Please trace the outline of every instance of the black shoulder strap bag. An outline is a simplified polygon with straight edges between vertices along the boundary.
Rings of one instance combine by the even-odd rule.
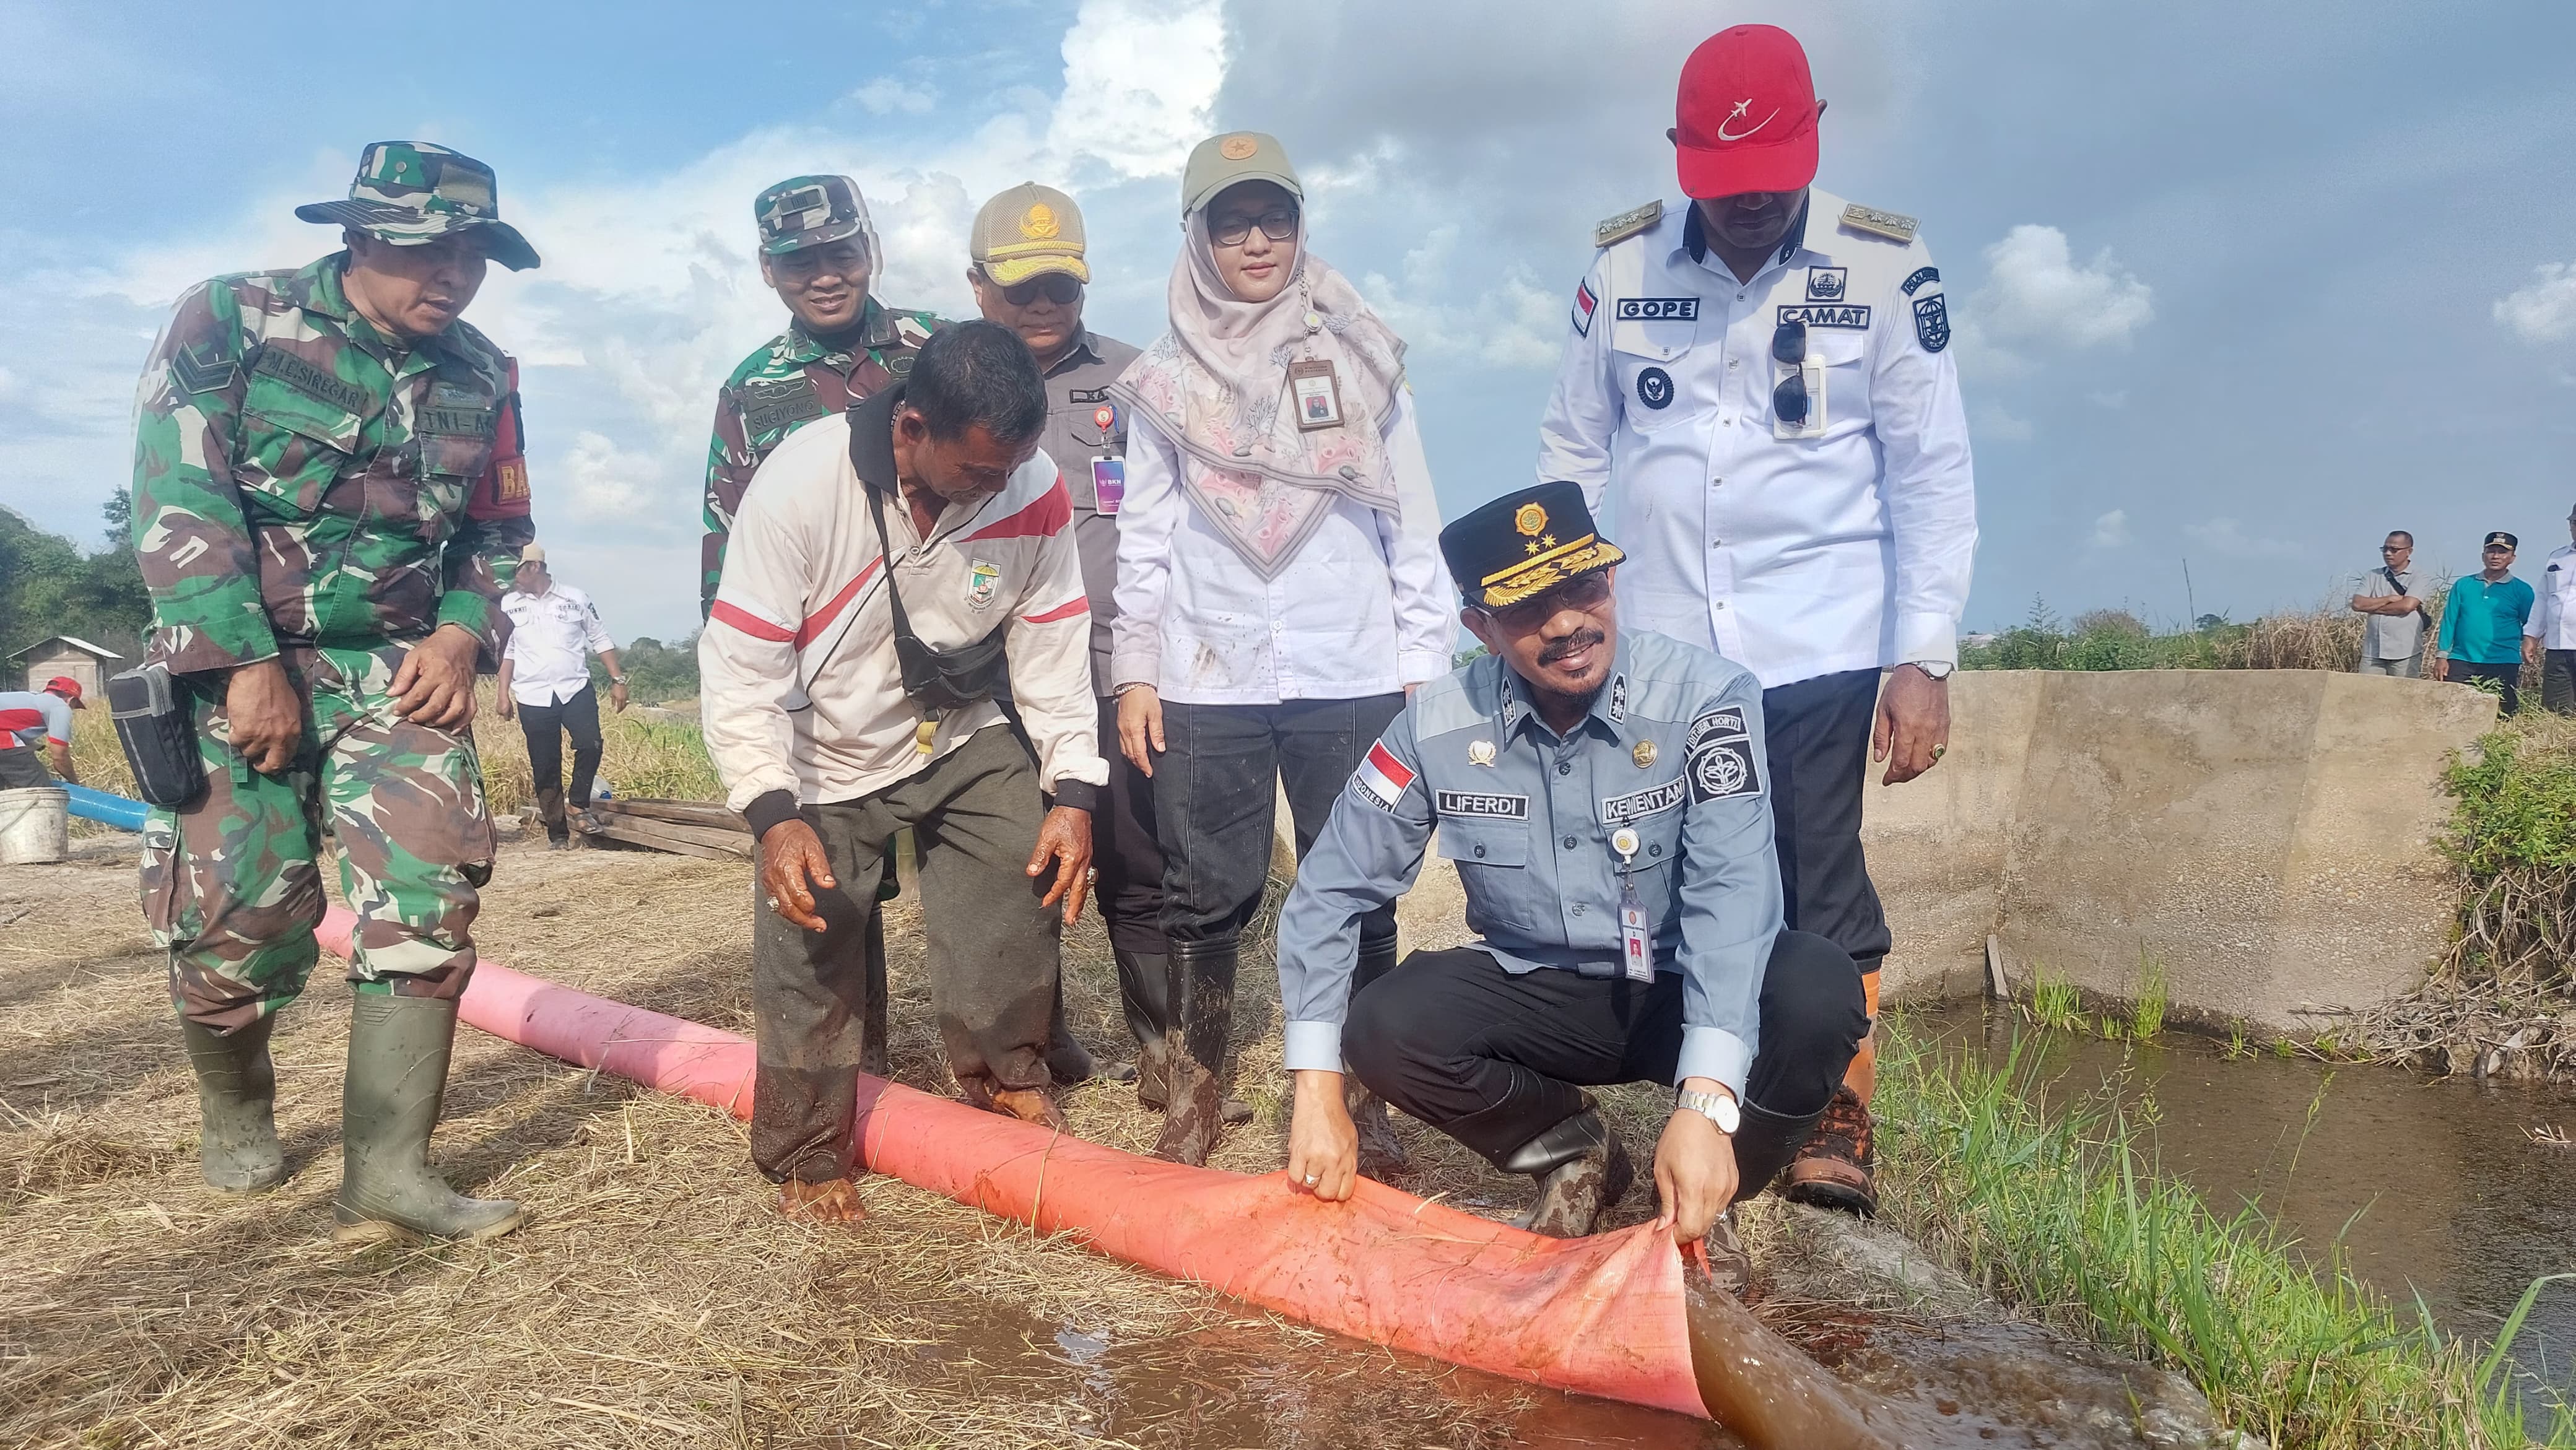
[[[883,515],[882,490],[867,481],[863,471],[859,476],[880,541],[881,558],[892,615],[894,638],[905,695],[924,711],[934,714],[960,708],[989,698],[1007,679],[1005,636],[1009,622],[1007,617],[984,639],[949,651],[930,646],[913,632],[896,584],[889,535]],[[853,468],[861,467],[858,455],[859,429],[851,429]]]

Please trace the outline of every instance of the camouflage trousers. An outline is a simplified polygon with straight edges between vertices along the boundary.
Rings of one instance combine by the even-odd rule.
[[[145,827],[141,879],[144,914],[157,942],[167,949],[173,1002],[181,1015],[211,1028],[231,1030],[277,1010],[300,994],[319,955],[314,931],[326,908],[319,857],[325,833],[337,842],[342,889],[358,921],[349,978],[361,990],[450,998],[462,994],[474,961],[469,933],[497,846],[470,734],[407,722],[396,715],[389,688],[408,646],[389,643],[369,648],[288,646],[283,659],[307,707],[295,757],[281,775],[259,774],[233,748],[220,694],[198,689],[194,709],[208,792],[184,813],[154,808]]]

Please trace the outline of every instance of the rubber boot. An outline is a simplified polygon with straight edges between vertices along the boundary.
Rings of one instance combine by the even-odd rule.
[[[1733,1201],[1739,1204],[1760,1194],[1816,1135],[1819,1122],[1827,1116],[1830,1109],[1794,1116],[1778,1114],[1746,1101],[1740,1105],[1740,1123],[1732,1141],[1740,1180]]]
[[[1784,1195],[1793,1201],[1874,1219],[1879,1209],[1875,1189],[1873,1127],[1869,1111],[1848,1085],[1839,1087],[1812,1135],[1790,1165]]]
[[[1236,938],[1172,943],[1169,980],[1176,1024],[1167,1039],[1171,1043],[1170,1082],[1166,1124],[1154,1148],[1155,1157],[1192,1166],[1202,1166],[1218,1141],[1224,1121],[1226,1074],[1239,955]]]
[[[365,993],[355,996],[343,1105],[344,1175],[334,1207],[338,1238],[345,1242],[412,1236],[477,1241],[518,1228],[525,1214],[514,1200],[464,1198],[428,1167],[429,1139],[439,1119],[457,1019],[457,1004],[453,1000]]]
[[[1410,1168],[1409,1154],[1391,1125],[1386,1104],[1353,1073],[1345,1072],[1346,1105],[1357,1134],[1357,1165],[1359,1173],[1382,1182]],[[1393,969],[1397,958],[1397,943],[1392,940],[1361,942],[1351,988],[1354,995]]]
[[[218,1189],[247,1193],[273,1187],[286,1177],[282,1152],[274,1124],[275,1075],[269,1047],[275,1016],[267,1014],[227,1035],[182,1017],[182,1037],[193,1068],[201,1109],[200,1161],[205,1182]]]
[[[863,1015],[859,1066],[861,1071],[881,1078],[891,1078],[888,988],[885,937],[881,893],[879,903],[871,905],[867,924],[863,976],[866,998]]]
[[[535,792],[538,814],[546,832],[549,850],[569,849],[569,827],[565,812],[563,789],[559,786],[539,786]]]
[[[1114,948],[1123,1014],[1138,1045],[1135,1080],[1138,1103],[1157,1112],[1167,1108],[1172,1048],[1167,1038],[1170,1028],[1170,963],[1167,953],[1143,953]]]
[[[1599,1116],[1587,1094],[1583,1110],[1530,1139],[1497,1165],[1507,1172],[1540,1178],[1538,1196],[1531,1209],[1514,1222],[1517,1226],[1549,1237],[1572,1238],[1590,1235],[1601,1216],[1614,1208],[1633,1183],[1633,1168],[1622,1143]]]

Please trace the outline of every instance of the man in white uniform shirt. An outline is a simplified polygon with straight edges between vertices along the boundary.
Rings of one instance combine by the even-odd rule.
[[[498,712],[504,720],[517,717],[527,744],[538,807],[552,850],[570,845],[561,760],[562,736],[568,732],[573,740],[572,810],[585,835],[596,833],[600,824],[590,808],[603,746],[596,697],[586,661],[595,652],[608,669],[613,707],[622,713],[628,702],[628,687],[616,647],[589,595],[552,579],[542,545],[532,543],[524,547],[511,590],[502,597],[502,609],[513,623],[497,681]]]
[[[1832,939],[1861,965],[1872,1013],[1890,933],[1863,859],[1858,830],[1866,758],[1885,759],[1889,784],[1919,776],[1947,749],[1947,694],[1976,536],[1970,455],[1943,288],[1912,220],[1815,191],[1820,114],[1803,49],[1785,30],[1748,24],[1712,36],[1684,64],[1673,132],[1685,205],[1650,204],[1600,224],[1594,265],[1574,294],[1569,343],[1542,429],[1538,478],[1579,481],[1629,554],[1617,581],[1623,622],[1712,650],[1751,669],[1765,687],[1766,746],[1788,926]],[[1831,1111],[1784,1181],[1790,1197],[1871,1214],[1876,1208],[1867,1106],[1875,1060],[1866,1043]]]
[[[2524,632],[2542,651],[2542,703],[2547,710],[2561,715],[2576,714],[2576,541],[2549,554],[2536,590],[2536,602]],[[2576,540],[2576,510],[2567,518],[2572,540]]]

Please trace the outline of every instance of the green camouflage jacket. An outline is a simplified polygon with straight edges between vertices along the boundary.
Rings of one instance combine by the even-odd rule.
[[[761,461],[804,422],[841,412],[909,372],[915,352],[942,323],[932,312],[889,310],[870,297],[863,305],[861,346],[855,351],[827,351],[797,323],[744,358],[719,391],[704,494],[701,599],[702,614],[711,606],[721,573],[726,541],[741,499]]]
[[[348,303],[342,286],[345,252],[296,270],[231,275],[200,284],[180,298],[144,369],[138,399],[132,530],[155,615],[150,655],[180,673],[226,668],[276,655],[281,642],[345,644],[416,637],[453,622],[479,637],[484,669],[494,669],[508,627],[497,601],[532,530],[513,360],[462,321],[405,352],[394,347]]]

